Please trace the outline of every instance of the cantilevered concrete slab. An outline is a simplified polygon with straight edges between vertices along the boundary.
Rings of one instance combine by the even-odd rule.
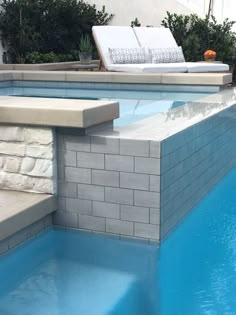
[[[2,96],[0,99],[0,123],[13,124],[35,125],[46,126],[70,127],[85,128],[90,127],[114,120],[119,117],[119,103],[112,101],[82,100],[64,99],[42,98],[21,97],[7,96]]]
[[[56,210],[56,200],[55,196],[44,194],[39,194],[0,190],[0,241],[1,241],[19,231],[43,218]]]

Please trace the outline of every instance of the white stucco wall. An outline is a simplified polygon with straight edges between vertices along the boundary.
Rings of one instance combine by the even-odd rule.
[[[236,20],[235,14],[236,8],[236,1],[234,0],[214,0],[214,14],[218,20],[220,22],[222,22],[225,18],[229,18],[227,19],[234,21]],[[235,24],[233,28],[235,32],[236,30],[236,26]]]
[[[166,15],[166,12],[169,11],[172,13],[185,14],[193,13],[204,14],[206,0],[141,0],[87,0],[88,3],[92,4],[96,4],[98,8],[101,8],[104,4],[107,12],[114,14],[114,17],[110,24],[113,25],[130,25],[131,21],[137,17],[143,26],[147,25],[158,26],[162,23],[161,22]]]

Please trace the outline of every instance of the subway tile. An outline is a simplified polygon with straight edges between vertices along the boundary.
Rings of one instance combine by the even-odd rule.
[[[10,241],[7,240],[3,240],[5,241],[1,241],[0,244],[0,255],[1,255],[6,252],[8,251],[8,244],[9,246],[8,242]]]
[[[124,221],[113,219],[106,219],[106,232],[111,233],[126,235],[133,235],[133,222]]]
[[[160,225],[160,209],[154,208],[150,208],[150,223],[153,224]]]
[[[85,183],[90,184],[91,182],[91,169],[81,168],[69,167],[65,167],[65,181],[69,182],[80,183]]]
[[[93,206],[92,204],[93,210],[93,215],[96,216],[111,218],[119,219],[120,217],[120,206],[117,204],[105,202],[93,201]]]
[[[138,244],[144,244],[148,245],[149,244],[149,240],[147,239],[142,238],[138,237],[130,236],[120,235],[119,239],[121,240],[125,240],[131,242],[135,244],[135,243]]]
[[[160,159],[151,158],[147,158],[135,157],[135,172],[138,173],[142,173],[156,175],[160,175]]]
[[[92,136],[91,139],[91,151],[93,152],[102,153],[119,154],[119,139],[110,138],[106,137],[100,137]]]
[[[121,219],[124,220],[130,221],[137,222],[149,223],[149,208],[144,207],[130,206],[125,205],[121,205]]]
[[[103,218],[96,217],[87,215],[79,214],[79,228],[92,230],[97,231],[105,231],[105,219]]]
[[[67,198],[66,199],[66,211],[71,212],[83,214],[91,214],[92,212],[92,201],[83,199]]]
[[[78,167],[89,168],[100,169],[104,169],[104,154],[95,153],[79,152],[77,154],[77,165]]]
[[[56,147],[59,152],[60,150],[63,151],[64,149],[64,136],[59,134],[57,134],[56,137]]]
[[[92,170],[92,184],[101,185],[106,186],[119,187],[119,172],[114,171],[98,170]]]
[[[57,168],[57,176],[59,180],[64,180],[65,178],[65,167],[63,165],[59,165],[58,163]]]
[[[120,187],[125,188],[136,189],[145,190],[149,190],[149,176],[147,175],[141,174],[129,173],[121,172],[120,175]]]
[[[44,220],[40,220],[36,222],[26,228],[27,230],[27,238],[29,238],[37,234],[43,230],[44,230],[45,226]]]
[[[120,154],[122,155],[141,156],[145,157],[149,157],[149,141],[147,140],[137,140],[125,139],[121,139],[120,142]]]
[[[16,233],[9,238],[9,249],[13,248],[14,247],[27,240],[28,236],[28,232],[27,229],[24,229]]]
[[[150,141],[150,157],[155,158],[161,159],[160,158],[160,153],[161,147],[161,143],[156,141]]]
[[[65,135],[64,138],[64,142],[65,150],[74,151],[90,152],[90,137],[88,136],[69,136]]]
[[[56,154],[57,162],[58,165],[63,166],[65,162],[65,151],[63,151],[57,150]]]
[[[127,189],[115,188],[109,187],[105,187],[105,201],[112,202],[110,203],[115,203],[124,204],[133,205],[133,190]]]
[[[160,176],[150,175],[150,191],[159,192],[160,192]]]
[[[70,183],[62,181],[59,181],[58,184],[58,195],[61,197],[69,197],[76,198],[77,196],[77,184],[75,183]]]
[[[105,168],[108,170],[122,171],[129,172],[133,172],[134,170],[134,157],[128,156],[116,155],[112,155],[106,154],[105,157]]]
[[[79,184],[78,185],[78,198],[82,199],[95,200],[100,201],[104,201],[104,187],[95,185]]]
[[[52,214],[47,215],[44,219],[44,227],[46,228],[50,226],[52,226]]]
[[[156,208],[160,208],[160,193],[155,192],[141,191],[134,191],[134,205],[139,206]]]
[[[53,216],[53,224],[63,226],[74,227],[78,227],[78,218],[76,213],[58,211],[57,210]]]
[[[65,211],[66,210],[66,206],[65,199],[66,201],[65,197],[57,197],[57,210],[61,211]]]
[[[76,153],[72,151],[64,151],[64,165],[66,166],[70,166],[75,167],[76,165]]]
[[[134,235],[140,237],[149,238],[153,240],[159,240],[160,236],[159,226],[157,225],[148,224],[138,223],[135,222],[134,225]]]

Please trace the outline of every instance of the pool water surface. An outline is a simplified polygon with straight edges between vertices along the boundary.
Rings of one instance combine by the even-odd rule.
[[[181,92],[175,91],[171,92],[132,90],[93,89],[65,88],[29,87],[19,87],[16,86],[12,87],[0,87],[0,95],[6,95],[28,97],[41,97],[77,99],[104,100],[111,100],[118,101],[120,105],[120,118],[115,120],[114,125],[120,127],[128,125],[160,113],[167,112],[172,109],[185,104],[185,103],[198,100],[210,94],[206,92]]]

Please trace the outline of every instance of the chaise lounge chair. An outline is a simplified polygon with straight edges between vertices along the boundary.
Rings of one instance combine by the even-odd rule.
[[[178,48],[173,36],[169,29],[161,28],[150,28],[146,27],[134,28],[126,26],[94,26],[92,30],[94,39],[101,59],[106,70],[111,71],[142,73],[174,73],[197,72],[210,72],[229,71],[229,66],[224,64],[192,63],[185,62],[184,59],[180,62],[152,63],[147,49],[169,48],[171,49]],[[137,62],[128,58],[122,62],[122,58],[119,58],[118,63],[113,61],[111,51],[123,52],[128,51],[132,50],[141,57]],[[145,60],[142,59],[142,54],[145,51]]]
[[[141,47],[148,48],[158,49],[163,48],[179,48],[170,30],[166,28],[150,27],[134,27],[134,31]],[[229,71],[229,67],[227,64],[210,62],[185,62],[188,72],[192,73],[213,72],[222,72]]]

